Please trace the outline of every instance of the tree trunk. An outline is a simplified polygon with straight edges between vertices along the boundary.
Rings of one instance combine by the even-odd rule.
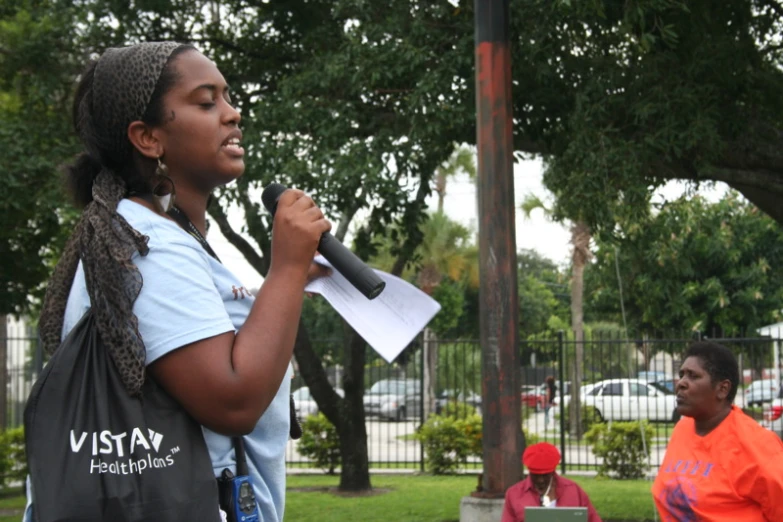
[[[365,343],[360,336],[351,331],[350,340],[344,351],[343,359],[344,371],[342,385],[345,395],[342,399],[332,387],[320,360],[313,350],[308,333],[300,323],[294,352],[301,374],[320,410],[334,425],[339,435],[341,455],[341,476],[339,489],[345,491],[359,491],[371,489],[366,428],[363,401],[364,383]]]
[[[580,391],[583,373],[584,351],[583,306],[584,278],[584,270],[590,256],[589,244],[591,238],[589,226],[582,222],[575,222],[571,228],[573,249],[572,268],[571,301],[572,329],[574,333],[575,347],[575,359],[572,373],[570,411],[570,434],[577,439],[581,439],[582,435],[581,408],[581,395]]]
[[[340,416],[341,425],[339,430],[342,462],[342,469],[339,486],[340,491],[359,491],[371,489],[365,416],[363,403],[364,383],[364,372],[366,345],[364,341],[359,335],[352,331],[349,346],[344,356],[345,376],[343,383],[345,394],[345,400],[341,401]]]
[[[444,207],[444,202],[446,193],[447,179],[446,173],[444,172],[442,168],[438,168],[436,172],[435,183],[435,190],[437,194],[437,212],[442,214]]]

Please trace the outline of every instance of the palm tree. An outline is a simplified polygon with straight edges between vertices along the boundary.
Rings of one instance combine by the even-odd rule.
[[[592,237],[590,228],[585,222],[578,220],[573,220],[570,225],[572,252],[571,309],[572,327],[575,343],[575,363],[572,368],[572,394],[569,406],[571,408],[569,418],[570,423],[569,432],[579,440],[582,435],[580,388],[583,374],[584,350],[583,304],[584,284],[584,270],[592,255],[589,247]],[[547,217],[552,218],[552,210],[539,198],[532,194],[528,194],[519,206],[527,219],[535,209],[541,209]]]
[[[479,283],[478,258],[478,249],[473,243],[474,234],[466,227],[450,219],[442,212],[436,212],[429,215],[428,219],[421,224],[422,240],[416,251],[415,257],[418,261],[415,266],[407,267],[402,276],[405,280],[413,281],[426,294],[432,296],[438,286],[446,279],[464,283],[471,288],[477,288]],[[430,328],[425,328],[423,348],[425,352],[423,377],[425,394],[424,407],[425,418],[435,410],[435,387],[438,362],[437,339],[435,332]],[[371,264],[383,270],[388,270],[395,258],[391,254],[392,245],[387,236],[383,241]]]
[[[434,189],[438,196],[437,212],[443,212],[444,203],[447,185],[449,179],[455,177],[458,173],[463,172],[467,173],[470,179],[474,180],[476,177],[475,153],[469,148],[464,146],[459,146],[453,152],[449,159],[436,169],[435,176],[435,184]]]

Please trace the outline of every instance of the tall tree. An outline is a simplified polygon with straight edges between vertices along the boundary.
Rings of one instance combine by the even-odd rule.
[[[471,149],[465,146],[459,146],[452,154],[449,159],[437,168],[435,175],[435,184],[434,189],[438,196],[437,211],[442,213],[444,209],[444,203],[449,179],[454,177],[461,173],[465,173],[471,180],[475,180],[476,174],[475,154]]]
[[[598,240],[596,258],[588,279],[588,300],[593,314],[620,320],[621,312],[617,268],[623,285],[625,306],[630,330],[639,337],[657,332],[677,332],[700,331],[712,336],[752,333],[758,327],[780,320],[783,307],[783,269],[777,261],[783,254],[783,232],[773,220],[733,191],[714,204],[701,197],[684,197],[663,204],[654,217],[644,223],[625,226],[620,229],[614,242]]]
[[[414,254],[413,261],[402,275],[416,284],[422,291],[436,299],[441,305],[441,310],[424,331],[424,361],[423,384],[425,393],[424,404],[424,414],[425,418],[435,411],[436,388],[440,345],[437,341],[438,336],[455,328],[462,314],[465,290],[471,289],[475,290],[478,286],[478,253],[473,241],[474,235],[464,226],[450,219],[441,210],[429,215],[427,220],[421,224],[422,240]],[[392,243],[387,239],[374,261],[380,268],[389,268],[394,262],[394,256],[390,255]]]
[[[0,315],[27,313],[35,304],[35,298],[42,296],[41,284],[48,275],[63,243],[66,229],[73,220],[73,213],[63,208],[65,200],[57,168],[63,160],[76,152],[76,141],[70,129],[67,115],[73,79],[80,69],[71,29],[77,18],[71,10],[57,7],[48,2],[8,2],[0,11],[0,155],[4,188],[0,204]]]
[[[706,0],[602,0],[591,2],[533,0],[512,3],[512,34],[518,35],[514,55],[516,142],[518,150],[545,154],[549,161],[544,183],[557,195],[557,213],[568,216],[578,209],[594,231],[611,229],[617,215],[629,217],[644,211],[649,193],[670,179],[728,183],[781,224],[783,221],[783,103],[780,93],[783,88],[783,48],[780,44],[783,6],[778,0],[728,0],[717,4]]]
[[[570,223],[572,251],[571,262],[571,328],[574,334],[575,352],[575,359],[571,374],[572,382],[572,399],[569,404],[571,411],[569,416],[571,435],[579,439],[582,435],[580,388],[584,373],[584,308],[583,304],[584,288],[584,274],[587,264],[591,257],[590,244],[592,238],[589,225],[582,220],[577,218]],[[553,211],[537,196],[530,194],[525,197],[520,207],[528,219],[535,209],[540,209],[549,217],[553,217]]]
[[[518,265],[518,272],[520,309],[520,338],[525,339],[549,331],[553,333],[552,325],[560,325],[567,322],[570,315],[570,297],[568,293],[569,285],[567,280],[568,274],[562,272],[557,265],[534,250],[523,249],[517,253]],[[529,354],[523,353],[523,361]]]

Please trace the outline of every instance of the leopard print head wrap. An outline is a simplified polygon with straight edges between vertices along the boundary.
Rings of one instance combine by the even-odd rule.
[[[98,331],[114,362],[129,393],[134,396],[140,396],[145,377],[145,348],[133,310],[133,305],[141,290],[143,278],[130,258],[137,252],[142,256],[148,253],[147,238],[131,227],[117,211],[117,206],[128,190],[124,178],[110,165],[117,165],[131,157],[132,145],[126,136],[129,123],[143,118],[162,72],[173,52],[180,44],[169,42],[150,42],[122,48],[110,48],[102,55],[95,66],[91,92],[83,96],[75,112],[75,127],[97,172],[92,185],[92,201],[87,204],[48,285],[40,319],[40,333],[42,346],[51,355],[61,343],[64,315],[69,294],[78,265],[81,260]]]

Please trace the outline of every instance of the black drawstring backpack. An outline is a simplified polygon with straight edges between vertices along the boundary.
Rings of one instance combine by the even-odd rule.
[[[33,520],[37,522],[220,522],[218,492],[211,462],[200,425],[148,375],[144,383],[142,400],[129,396],[114,364],[99,337],[92,312],[88,311],[56,351],[33,386],[24,414],[26,449],[33,494]]]

